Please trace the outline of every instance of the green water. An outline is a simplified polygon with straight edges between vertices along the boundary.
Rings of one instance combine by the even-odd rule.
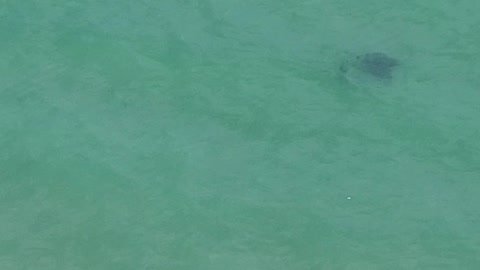
[[[261,1],[218,0],[110,1],[19,1],[3,0],[0,6],[0,269],[124,270],[138,269],[187,270],[273,270],[480,269],[480,106],[480,66],[479,4],[475,0],[395,1],[391,0]],[[401,61],[388,82],[357,74],[344,76],[338,72],[340,64],[356,55],[379,50]]]

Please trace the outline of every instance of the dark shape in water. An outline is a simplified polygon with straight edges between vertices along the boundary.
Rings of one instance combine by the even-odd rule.
[[[398,60],[391,57],[383,53],[379,52],[374,52],[372,53],[367,53],[356,57],[355,66],[362,71],[367,73],[379,79],[392,79],[392,68],[399,64]]]

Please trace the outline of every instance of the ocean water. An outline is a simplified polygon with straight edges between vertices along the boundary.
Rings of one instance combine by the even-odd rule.
[[[390,0],[258,1],[182,0],[18,1],[0,1],[0,239],[0,269],[123,270],[139,269],[184,270],[273,270],[480,269],[480,90],[479,4],[475,0],[396,1]],[[361,71],[342,73],[339,68],[361,54],[380,51],[400,61],[389,80],[379,79]]]

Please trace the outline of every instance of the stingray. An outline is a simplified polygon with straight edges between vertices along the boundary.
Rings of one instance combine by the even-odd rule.
[[[357,56],[353,64],[357,68],[362,71],[369,74],[374,77],[378,79],[392,79],[392,69],[399,64],[398,60],[389,56],[384,53],[378,52],[373,52]]]

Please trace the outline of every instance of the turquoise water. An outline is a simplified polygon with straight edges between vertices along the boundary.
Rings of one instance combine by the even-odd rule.
[[[169,0],[161,1],[3,1],[0,6],[0,215],[0,270],[34,269],[116,269],[204,269],[255,270],[346,269],[351,270],[402,269],[480,269],[480,141],[480,91],[479,4],[475,0],[443,1],[343,0],[309,1]],[[359,72],[344,74],[338,71],[341,64],[361,53],[382,51],[400,61],[390,81],[377,80]]]

